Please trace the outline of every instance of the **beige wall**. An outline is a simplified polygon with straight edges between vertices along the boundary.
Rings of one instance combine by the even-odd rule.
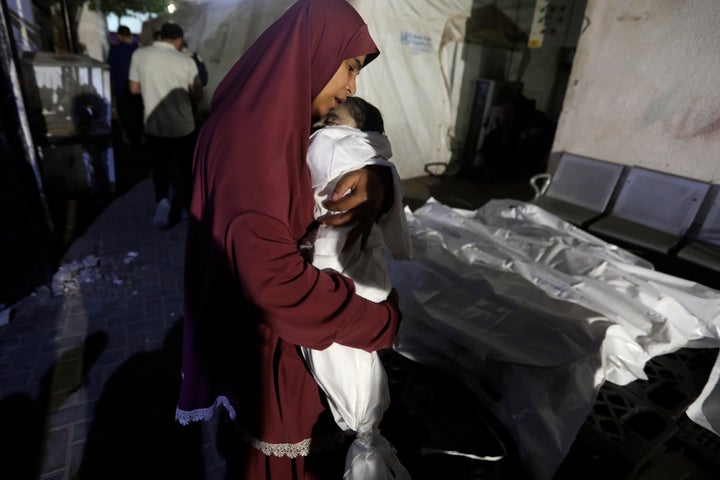
[[[564,151],[629,165],[637,165],[720,184],[720,0],[588,0],[584,30],[580,38],[552,152]]]

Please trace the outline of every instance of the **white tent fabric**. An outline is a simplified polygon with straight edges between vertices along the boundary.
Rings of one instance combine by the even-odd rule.
[[[531,16],[535,2],[502,1],[481,3],[473,0],[411,0],[390,2],[383,0],[350,0],[365,20],[382,53],[358,83],[358,94],[380,108],[386,120],[386,129],[394,147],[396,164],[403,179],[426,175],[426,165],[459,161],[462,153],[474,95],[474,82],[482,73],[503,76],[508,72],[484,71],[482,63],[500,63],[505,71],[505,63],[512,63],[510,58],[477,47],[481,45],[503,49],[508,52],[523,44],[523,32],[504,11],[513,12],[516,22],[523,16]]]
[[[293,0],[214,0],[181,5],[172,16],[172,20],[183,28],[185,38],[191,51],[197,51],[204,61],[208,71],[208,83],[205,88],[205,100],[207,105],[221,80],[233,65],[261,33],[292,4]],[[151,44],[153,32],[160,29],[161,24],[166,20],[163,16],[144,22],[141,37],[143,44]]]
[[[77,29],[78,41],[81,45],[81,52],[94,59],[103,62],[107,61],[107,55],[109,51],[109,40],[106,34],[107,30],[107,23],[105,17],[99,12],[91,10],[88,3],[84,2],[80,12]]]
[[[460,378],[486,403],[513,436],[527,469],[539,480],[552,478],[593,406],[600,386],[607,381],[620,385],[647,378],[643,369],[648,359],[687,347],[720,347],[720,292],[696,283],[657,272],[648,262],[582,231],[534,205],[512,200],[492,200],[476,211],[454,210],[431,199],[415,212],[406,211],[416,257],[412,262],[389,261],[393,285],[399,290],[403,317],[396,350],[401,354]],[[720,425],[720,402],[715,386],[720,368],[717,364],[704,391],[687,413],[697,423],[717,432]]]
[[[445,73],[450,71],[451,66],[442,63],[443,35],[449,19],[459,16],[466,17],[471,13],[472,1],[462,0],[400,2],[368,0],[356,0],[351,2],[368,24],[371,34],[381,50],[381,54],[372,66],[359,77],[357,94],[379,107],[385,119],[386,131],[393,144],[395,162],[402,178],[409,178],[426,174],[424,164],[448,162],[450,158],[449,132],[454,122],[451,103],[451,78]]]
[[[492,38],[489,43],[499,45],[495,39],[518,34],[517,27],[508,28],[509,17],[503,16],[496,5],[504,5],[508,11],[519,9],[519,3],[514,0],[495,1],[482,18],[484,22],[467,23],[476,2],[472,0],[406,0],[389,2],[385,0],[349,0],[365,20],[381,52],[380,56],[361,76],[358,82],[358,94],[377,106],[383,113],[387,133],[393,145],[395,163],[402,179],[426,175],[425,164],[450,162],[454,149],[461,148],[463,132],[457,122],[467,122],[472,98],[462,97],[473,77],[464,74],[466,62],[479,73],[479,55],[469,59],[464,47],[465,30],[471,27],[473,42],[486,40],[477,32],[488,32]],[[205,92],[206,109],[218,84],[234,63],[261,33],[292,4],[292,0],[214,0],[179,6],[172,19],[184,28],[190,49],[198,52],[205,62],[209,77]],[[153,31],[159,28],[164,19],[158,18],[144,23],[142,37],[144,43],[149,43]],[[532,8],[523,3],[523,15],[532,14]]]

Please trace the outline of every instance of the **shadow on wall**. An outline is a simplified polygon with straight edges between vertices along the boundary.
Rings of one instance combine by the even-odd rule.
[[[0,175],[0,221],[3,227],[0,239],[0,311],[3,304],[11,304],[29,293],[40,283],[48,279],[56,267],[51,239],[51,226],[48,222],[40,190],[21,133],[20,117],[14,100],[0,103]],[[4,62],[0,64],[0,98],[14,99],[7,73],[4,69]]]
[[[111,122],[112,116],[110,98],[108,65],[83,56],[39,51],[24,53],[21,61],[23,94],[25,98],[28,121],[35,145],[43,192],[52,228],[53,253],[58,256],[88,227],[116,193],[116,181]]]

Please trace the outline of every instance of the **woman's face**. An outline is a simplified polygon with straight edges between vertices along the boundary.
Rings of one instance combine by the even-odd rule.
[[[363,55],[356,57],[344,60],[339,68],[332,78],[317,96],[312,100],[312,115],[317,118],[322,117],[345,101],[348,96],[354,95],[356,88],[356,78],[360,71],[367,56]]]

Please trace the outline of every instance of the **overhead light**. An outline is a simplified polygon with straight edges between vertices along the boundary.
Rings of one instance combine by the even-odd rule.
[[[167,9],[170,14],[173,14],[176,10],[176,5],[175,7],[174,3],[170,3],[169,5],[168,3]]]

